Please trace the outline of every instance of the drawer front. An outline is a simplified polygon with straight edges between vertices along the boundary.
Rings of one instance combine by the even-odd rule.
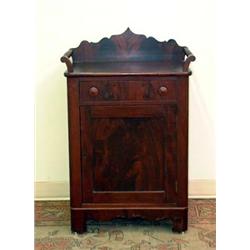
[[[113,102],[122,101],[137,101],[160,100],[176,100],[176,80],[171,79],[167,80],[133,81],[130,80],[126,81],[107,81],[103,80],[97,81],[88,81],[80,82],[80,103],[85,104],[86,102],[107,101],[115,101]]]

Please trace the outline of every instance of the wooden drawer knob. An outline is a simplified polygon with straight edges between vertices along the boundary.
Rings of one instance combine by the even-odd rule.
[[[99,94],[99,90],[95,87],[91,87],[89,90],[89,95],[95,97],[93,96],[97,96]]]
[[[166,95],[167,91],[167,87],[163,86],[162,85],[159,89],[159,94],[162,95]]]

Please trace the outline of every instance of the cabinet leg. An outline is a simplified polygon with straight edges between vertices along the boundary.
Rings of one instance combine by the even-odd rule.
[[[77,232],[75,233],[81,234],[87,231],[87,227],[86,224],[87,220],[86,219],[86,215],[84,211],[76,210],[71,210],[71,228],[72,232]]]
[[[172,218],[173,225],[172,227],[172,231],[174,232],[181,233],[187,230],[188,225],[188,221],[187,212],[186,210],[182,216],[177,216]]]

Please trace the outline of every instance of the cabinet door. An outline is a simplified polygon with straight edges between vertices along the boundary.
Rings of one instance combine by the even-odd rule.
[[[113,106],[84,106],[80,107],[81,119],[82,168],[83,192],[83,202],[106,203],[158,203],[175,202],[176,166],[176,105],[161,105]]]

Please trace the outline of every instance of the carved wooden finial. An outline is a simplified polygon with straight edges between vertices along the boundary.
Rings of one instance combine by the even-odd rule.
[[[71,60],[70,62],[70,58],[72,55],[73,49],[69,49],[61,58],[61,60],[60,58],[61,62],[66,63],[67,68],[68,72],[73,72],[73,66]]]
[[[132,30],[128,27],[123,34],[124,35],[128,35],[126,36],[131,35],[136,35],[131,31]]]

